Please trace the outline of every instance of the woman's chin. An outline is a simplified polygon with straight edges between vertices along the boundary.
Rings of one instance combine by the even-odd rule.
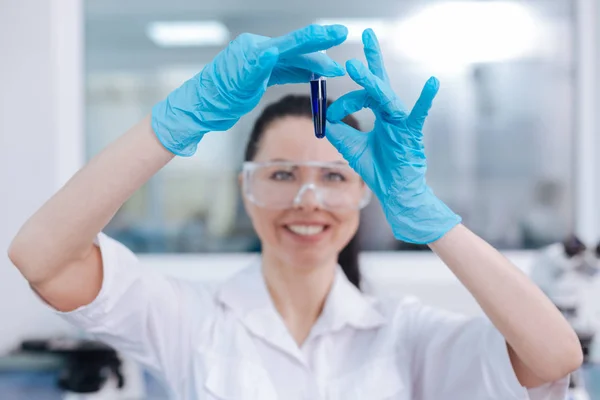
[[[328,226],[320,231],[313,234],[307,234],[306,230],[303,232],[297,233],[282,225],[278,230],[275,240],[272,245],[263,247],[263,254],[274,254],[284,265],[303,270],[309,270],[327,265],[337,265],[337,256],[341,246],[336,240],[335,230]]]
[[[309,270],[322,267],[322,266],[337,263],[337,258],[336,254],[332,254],[331,251],[323,251],[331,249],[319,249],[315,248],[311,249],[283,248],[281,252],[286,264],[294,268],[305,270]]]

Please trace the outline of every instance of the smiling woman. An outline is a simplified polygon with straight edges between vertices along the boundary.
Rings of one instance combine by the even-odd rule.
[[[416,400],[491,398],[512,399],[533,398],[564,399],[568,384],[568,374],[580,366],[582,356],[578,338],[556,308],[518,268],[460,222],[462,218],[435,195],[425,178],[427,167],[423,128],[440,84],[433,76],[426,82],[413,108],[408,112],[390,84],[379,43],[372,29],[362,34],[366,65],[355,59],[346,61],[346,70],[322,51],[343,43],[347,35],[346,27],[312,25],[274,39],[249,33],[238,36],[201,71],[154,106],[151,113],[95,157],[25,223],[10,245],[9,257],[38,294],[64,318],[159,374],[177,399],[347,399],[358,398]],[[123,202],[176,156],[192,156],[209,132],[221,135],[257,106],[269,86],[309,81],[315,73],[332,78],[346,74],[363,89],[347,92],[327,108],[327,140],[315,140],[307,104],[287,98],[264,111],[248,147],[248,169],[240,178],[246,185],[244,204],[263,245],[261,262],[239,273],[213,291],[205,286],[147,271],[131,251],[101,232]],[[383,297],[362,292],[351,284],[339,267],[342,250],[356,233],[367,186],[376,194],[395,237],[411,243],[428,245],[479,303],[487,318],[466,318],[424,306],[412,300]],[[372,131],[360,132],[348,116],[368,106],[376,116]]]
[[[311,105],[309,96],[288,95],[265,108],[255,123],[246,147],[244,170],[242,176],[245,207],[262,242],[263,257],[273,257],[291,267],[310,268],[338,255],[338,261],[350,281],[360,286],[360,273],[358,267],[358,243],[354,237],[358,228],[359,210],[367,204],[370,198],[370,192],[362,180],[347,164],[340,154],[327,141],[315,140],[311,117]],[[351,126],[359,128],[358,121],[349,115],[344,121]],[[307,248],[306,243],[313,244]]]

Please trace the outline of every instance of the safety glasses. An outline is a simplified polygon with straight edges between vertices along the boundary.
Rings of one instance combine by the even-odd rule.
[[[357,210],[366,206],[370,201],[371,193],[358,174],[347,163],[327,162],[302,162],[272,161],[270,162],[244,162],[243,167],[243,191],[246,198],[258,206],[271,209],[285,209],[298,207],[310,201],[316,201],[321,208],[331,211]]]

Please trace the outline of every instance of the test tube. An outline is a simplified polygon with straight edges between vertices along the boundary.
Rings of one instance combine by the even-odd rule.
[[[327,103],[326,88],[326,78],[313,73],[310,81],[311,91],[310,95],[311,101],[312,116],[314,125],[315,136],[320,139],[325,137]]]

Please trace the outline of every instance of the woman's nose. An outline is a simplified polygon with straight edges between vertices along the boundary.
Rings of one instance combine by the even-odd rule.
[[[294,206],[295,208],[312,210],[310,209],[318,209],[322,207],[322,203],[319,194],[315,185],[311,183],[303,185],[298,192],[294,200]]]

